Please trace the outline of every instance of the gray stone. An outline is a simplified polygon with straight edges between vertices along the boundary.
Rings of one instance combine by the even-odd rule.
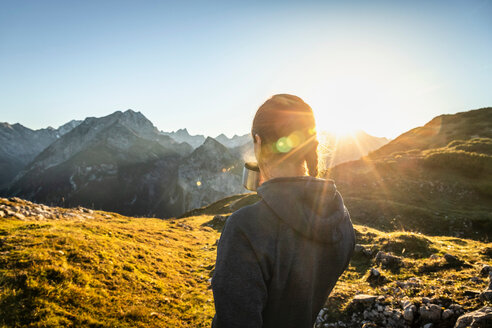
[[[422,297],[422,303],[423,303],[425,304],[430,303],[431,299],[430,301],[430,298],[426,297]]]
[[[352,302],[356,304],[371,305],[374,303],[377,297],[377,296],[374,295],[360,294],[359,295],[355,295]]]
[[[383,276],[378,269],[374,268],[371,268],[369,272],[369,275],[366,280],[370,283],[373,284],[377,285],[379,284],[383,284],[388,281],[387,280],[386,277]]]
[[[441,307],[435,304],[431,304],[429,305],[423,305],[419,310],[420,316],[422,321],[425,322],[436,322],[440,320],[441,318]]]
[[[380,270],[378,270],[375,268],[371,268],[370,271],[370,276],[377,277],[379,277],[381,275],[379,271]]]
[[[394,255],[390,253],[385,253],[381,251],[379,251],[376,256],[376,263],[380,263],[383,268],[393,269],[397,269],[401,267],[403,265],[402,258]]]
[[[23,214],[19,213],[14,213],[13,216],[18,219],[23,221],[25,220],[25,216]]]
[[[454,315],[454,312],[452,310],[448,309],[447,309],[442,312],[442,319],[445,320],[449,319],[450,318]]]
[[[433,323],[428,323],[424,325],[423,328],[432,328],[434,326]]]
[[[492,307],[485,307],[473,312],[467,313],[459,317],[454,327],[457,328],[483,328],[492,327]]]
[[[404,308],[403,317],[406,321],[412,322],[414,320],[415,314],[417,311],[417,310],[416,306],[412,304],[413,305],[407,306],[408,307]]]
[[[456,314],[457,313],[463,312],[463,307],[461,305],[457,304],[454,303],[449,306],[449,309],[453,310]]]

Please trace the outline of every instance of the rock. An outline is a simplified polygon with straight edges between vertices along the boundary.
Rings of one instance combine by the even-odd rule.
[[[467,313],[459,317],[454,327],[457,328],[468,328],[466,327],[475,328],[481,328],[492,327],[492,307],[487,306],[473,312]]]
[[[457,257],[453,255],[446,253],[445,255],[444,253],[444,258],[447,263],[451,265],[460,266],[465,262],[461,260]]]
[[[428,323],[424,325],[423,324],[423,328],[432,328],[434,326],[433,323]]]
[[[359,244],[356,244],[354,248],[354,253],[360,255],[367,257],[371,257],[373,255],[372,251]]]
[[[492,266],[488,265],[483,265],[480,271],[480,275],[484,277],[490,276],[489,275],[492,271]]]
[[[492,290],[486,290],[480,294],[480,299],[484,301],[487,301],[492,302]]]
[[[18,219],[21,220],[25,220],[25,216],[23,214],[19,213],[13,213],[12,217],[13,216]]]
[[[421,299],[423,304],[427,304],[430,303],[431,299],[427,297],[422,297],[422,299]]]
[[[461,305],[457,304],[451,304],[449,307],[449,309],[453,311],[455,313],[463,313],[464,311],[463,312],[463,307]]]
[[[417,310],[416,306],[412,304],[413,305],[407,306],[408,307],[404,308],[403,317],[406,321],[412,322],[414,320],[415,314],[417,311]]]
[[[11,197],[7,199],[11,202],[13,202],[22,203],[23,201],[23,200],[17,197]]]
[[[403,265],[402,258],[391,254],[392,253],[385,253],[381,251],[379,251],[376,256],[376,263],[381,264],[382,267],[385,268],[393,270],[397,270],[398,269]]]
[[[81,206],[78,206],[77,208],[80,212],[85,213],[92,214],[93,212],[92,210],[85,208]]]
[[[2,210],[0,210],[0,218],[4,218],[6,215],[6,213]]]
[[[355,304],[362,304],[366,306],[369,306],[373,304],[377,298],[378,297],[374,295],[360,294],[359,295],[355,295],[352,301]]]
[[[420,287],[420,285],[421,281],[417,278],[415,277],[411,277],[406,281],[399,281],[396,283],[398,287],[405,289],[410,288],[416,288]]]
[[[445,320],[449,319],[449,318],[453,317],[454,313],[453,311],[449,309],[445,309],[442,313],[442,319]]]
[[[369,272],[369,275],[366,280],[371,284],[374,285],[382,284],[388,281],[387,280],[376,268],[371,268]]]
[[[424,305],[420,307],[419,311],[421,320],[424,322],[436,322],[440,320],[441,318],[441,307],[435,304],[431,304],[429,305]]]
[[[403,309],[407,308],[413,304],[409,301],[411,300],[405,299],[400,301],[400,305],[401,305]]]
[[[365,323],[360,327],[365,328],[374,328],[379,327],[375,324],[370,322],[366,323]]]

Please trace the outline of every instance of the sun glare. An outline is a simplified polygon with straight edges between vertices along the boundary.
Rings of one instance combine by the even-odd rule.
[[[423,112],[427,109],[435,107],[435,103],[426,97],[427,93],[439,86],[433,75],[429,72],[416,69],[415,64],[407,57],[381,45],[357,44],[354,40],[354,44],[340,44],[338,48],[323,49],[310,55],[299,69],[298,75],[290,74],[294,76],[306,76],[304,80],[287,83],[288,89],[292,89],[303,96],[303,99],[314,109],[318,131],[325,130],[340,136],[353,135],[357,130],[362,130],[374,136],[393,138],[403,132],[400,126],[413,117],[414,112]],[[305,65],[312,65],[316,66],[307,77]],[[281,78],[289,79],[288,75]]]

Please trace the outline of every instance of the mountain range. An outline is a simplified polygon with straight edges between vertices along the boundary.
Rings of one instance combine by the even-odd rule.
[[[51,127],[35,130],[25,127],[18,123],[10,125],[4,122],[0,124],[0,189],[13,179],[21,170],[24,167],[34,159],[39,153],[56,140],[81,123],[81,121],[73,120],[55,129]]]
[[[159,131],[142,113],[131,110],[118,111],[103,117],[89,117],[82,121],[72,121],[55,129],[51,128],[32,130],[17,124],[2,123],[0,127],[0,165],[2,169],[0,194],[6,196],[16,196],[46,204],[62,206],[74,206],[79,205],[123,213],[127,215],[139,215],[165,217],[177,216],[194,208],[201,207],[224,197],[244,192],[241,182],[243,161],[254,161],[253,144],[249,134],[229,138],[222,133],[215,138],[199,135],[190,135],[186,128],[172,132]],[[326,134],[320,135],[322,154],[319,164],[329,166],[348,160],[354,160],[387,143],[387,139],[373,137],[361,132],[355,138],[337,139],[332,135]]]

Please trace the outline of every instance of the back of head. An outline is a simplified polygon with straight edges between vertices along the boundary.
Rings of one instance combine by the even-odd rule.
[[[317,150],[318,142],[315,127],[316,126],[313,112],[310,106],[297,96],[286,94],[278,94],[273,96],[260,106],[256,113],[251,130],[254,142],[256,142],[255,135],[258,134],[262,140],[261,149],[262,157],[276,165],[292,164],[295,165],[303,165],[305,161],[310,176],[316,177],[318,174],[318,161]]]

